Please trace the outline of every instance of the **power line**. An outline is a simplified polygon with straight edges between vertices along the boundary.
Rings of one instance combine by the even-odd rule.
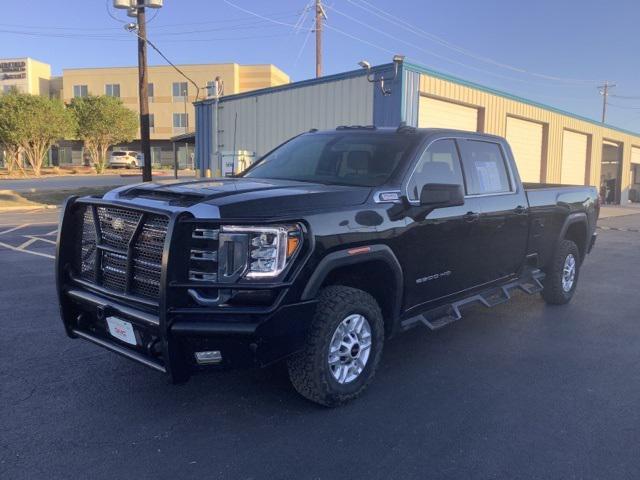
[[[76,34],[29,32],[10,30],[0,30],[0,34],[22,35],[46,38],[53,38],[73,40],[78,39],[111,42],[129,42],[126,38],[118,36],[98,35]],[[272,38],[281,38],[288,37],[289,33],[279,33],[281,34],[265,35],[224,36],[201,38],[182,38],[167,40],[170,43],[187,43],[206,42],[227,41]]]
[[[615,104],[608,102],[608,105],[617,108],[634,110],[640,110],[640,106],[627,106]],[[612,96],[614,95],[609,95]]]
[[[567,78],[539,73],[531,71],[495,60],[489,57],[476,54],[460,46],[454,44],[440,37],[415,26],[404,20],[396,16],[389,13],[365,0],[357,0],[362,3],[357,3],[353,0],[346,0],[351,4],[390,23],[405,29],[418,36],[429,39],[436,42],[445,47],[477,60],[520,73],[527,74],[543,79],[558,82],[576,84],[592,84],[599,80],[594,80]],[[367,7],[361,4],[366,4]]]
[[[195,101],[198,101],[200,92],[200,88],[194,80],[193,80],[187,75],[167,57],[165,55],[158,47],[146,37],[141,37],[135,29],[127,29],[131,32],[154,49],[164,60],[186,79],[196,88],[196,97]]]
[[[636,100],[640,100],[640,96],[627,96],[612,94],[610,94],[610,97],[614,97],[620,99],[627,99]]]
[[[352,21],[386,37],[402,43],[422,52],[434,57],[459,66],[485,74],[512,81],[515,81],[532,85],[548,87],[548,84],[532,82],[528,80],[504,75],[480,68],[454,59],[417,45],[413,42],[405,40],[373,26],[350,15],[338,10],[334,7],[327,7],[332,11]]]

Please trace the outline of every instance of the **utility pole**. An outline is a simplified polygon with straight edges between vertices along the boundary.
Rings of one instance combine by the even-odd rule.
[[[148,79],[147,56],[146,33],[146,18],[144,4],[144,0],[137,0],[138,50],[138,75],[140,118],[141,151],[144,160],[142,172],[142,181],[147,182],[152,181],[152,173],[150,139],[149,109],[148,102]]]
[[[326,13],[322,4],[322,0],[316,0],[315,5],[315,23],[316,45],[316,78],[323,76],[322,75],[322,42],[323,20],[326,19]]]
[[[188,96],[188,89],[184,89],[182,93],[183,94],[184,108],[184,116],[185,132],[183,133],[188,134],[189,130],[189,126],[187,106]],[[189,148],[188,139],[185,134],[185,161],[186,168],[188,168],[189,162]],[[178,177],[178,163],[176,159],[174,175],[177,180]]]
[[[609,89],[615,87],[617,84],[612,84],[605,80],[604,85],[599,86],[600,92],[603,97],[602,119],[601,121],[604,125],[606,118],[607,104],[609,92]]]

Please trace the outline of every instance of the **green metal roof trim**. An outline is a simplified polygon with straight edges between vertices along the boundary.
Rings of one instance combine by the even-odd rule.
[[[367,72],[363,68],[336,74],[289,83],[276,86],[263,88],[235,94],[232,94],[220,97],[220,102],[242,98],[257,96],[275,92],[304,87],[312,85],[326,83],[339,80],[364,76]],[[388,70],[394,66],[391,62],[387,64],[379,65],[371,68],[371,73],[377,73]],[[194,105],[211,103],[215,102],[213,98],[207,98],[194,103]]]
[[[593,124],[602,128],[606,128],[626,134],[640,137],[640,133],[635,132],[599,122],[595,120],[554,107],[488,87],[435,71],[417,64],[405,61],[402,68],[419,73],[422,73],[448,81],[499,96],[547,110]]]

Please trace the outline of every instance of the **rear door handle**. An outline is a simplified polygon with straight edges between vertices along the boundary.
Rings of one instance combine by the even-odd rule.
[[[527,213],[527,208],[521,205],[519,205],[514,209],[514,213],[518,214],[516,215],[521,215]]]
[[[478,220],[480,216],[480,214],[476,212],[470,212],[472,211],[468,212],[464,215],[463,216],[464,221],[468,222],[469,223],[474,222]]]

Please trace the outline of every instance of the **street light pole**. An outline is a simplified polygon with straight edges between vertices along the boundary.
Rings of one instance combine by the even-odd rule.
[[[185,131],[186,135],[189,131],[189,124],[187,108],[188,95],[188,91],[186,88],[183,92],[184,104]],[[189,161],[189,156],[188,139],[185,135],[185,165],[188,165]],[[177,177],[177,169],[176,171],[176,179]]]
[[[144,5],[144,0],[137,0],[138,47],[138,76],[140,119],[140,129],[141,147],[143,158],[142,181],[147,182],[152,181],[152,173],[150,139],[149,106],[148,103],[148,79],[147,56],[146,33],[146,17]]]

